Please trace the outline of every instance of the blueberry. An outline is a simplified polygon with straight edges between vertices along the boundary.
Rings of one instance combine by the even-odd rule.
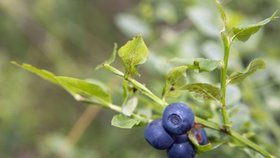
[[[203,128],[199,129],[193,129],[192,132],[195,136],[197,140],[200,145],[204,145],[208,144],[208,138],[206,132]]]
[[[162,120],[160,119],[158,119],[153,121],[147,125],[144,131],[144,136],[148,143],[154,147],[155,148],[161,150],[167,149],[173,144],[174,140],[165,130],[162,125]]]
[[[176,136],[174,138],[174,144],[177,144],[185,142],[189,140],[187,134],[184,134]]]
[[[184,142],[179,143],[175,143],[171,146],[172,147],[168,149],[167,152],[169,158],[194,158],[196,153],[194,148],[192,144],[187,140]]]
[[[191,108],[186,105],[182,103],[174,103],[169,105],[164,109],[162,121],[163,121],[163,126],[170,134],[175,135],[180,135],[185,133],[191,129],[193,127],[194,123],[194,114],[191,109]]]

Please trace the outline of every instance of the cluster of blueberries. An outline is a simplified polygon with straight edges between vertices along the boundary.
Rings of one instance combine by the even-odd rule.
[[[148,143],[155,148],[161,150],[167,150],[168,158],[195,158],[196,150],[194,146],[188,138],[187,132],[192,132],[194,136],[196,136],[197,141],[200,145],[204,145],[208,143],[208,139],[205,130],[202,128],[194,128],[194,114],[190,108],[186,104],[180,103],[172,103],[166,107],[163,113],[162,119],[158,119],[153,121],[147,125],[144,131],[144,136]]]

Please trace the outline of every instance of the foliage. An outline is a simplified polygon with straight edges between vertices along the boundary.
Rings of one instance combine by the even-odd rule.
[[[106,52],[114,41],[121,41],[128,40],[116,33],[112,33],[114,25],[105,19],[97,22],[103,10],[98,8],[104,4],[94,1],[94,9],[86,2],[72,2],[60,1],[59,3],[39,1],[27,7],[23,2],[6,3],[2,1],[1,6],[4,13],[2,18],[1,31],[2,35],[1,40],[0,67],[4,75],[1,74],[0,82],[3,86],[0,95],[1,111],[1,132],[6,139],[0,139],[2,157],[13,157],[25,153],[34,153],[39,157],[46,157],[54,153],[67,153],[65,157],[101,157],[130,157],[134,156],[163,157],[149,149],[141,137],[134,137],[142,134],[143,128],[134,128],[127,131],[107,126],[112,113],[108,111],[103,111],[83,136],[79,144],[69,146],[67,133],[78,115],[84,110],[85,106],[79,106],[61,91],[5,63],[10,60],[25,61],[64,75],[79,76],[79,78],[94,78],[101,80],[103,84],[91,79],[82,80],[90,84],[97,85],[106,93],[111,95],[113,102],[120,106],[109,106],[123,115],[124,120],[135,119],[145,124],[146,118],[155,119],[162,111],[164,103],[155,97],[163,94],[164,85],[169,84],[164,79],[172,69],[183,65],[188,67],[183,76],[186,85],[201,83],[218,87],[220,70],[223,65],[222,56],[222,49],[218,38],[220,22],[217,17],[213,2],[197,1],[141,1],[133,8],[122,12],[121,16],[128,15],[141,24],[142,29],[136,30],[140,28],[127,18],[121,19],[129,21],[120,26],[121,20],[116,17],[116,23],[119,28],[126,24],[130,24],[130,29],[121,29],[129,38],[133,35],[142,33],[149,48],[149,56],[146,63],[140,67],[141,78],[134,76],[125,76],[125,69],[120,75],[123,80],[123,88],[128,94],[122,98],[119,80],[101,70],[92,72],[92,63],[98,63],[106,55],[98,52]],[[277,22],[268,25],[244,44],[235,41],[231,46],[226,85],[226,102],[230,126],[247,138],[258,144],[276,156],[280,155],[277,145],[280,139],[279,134],[279,110],[277,106],[279,102],[279,72],[277,71],[279,55],[278,33],[279,33]],[[226,14],[222,15],[226,25],[225,30],[230,32],[232,28],[249,23],[249,26],[272,13],[279,4],[274,0],[263,2],[258,0],[257,1],[235,2],[224,3],[227,7]],[[211,127],[218,127],[224,123],[219,112],[220,104],[204,98],[198,98],[196,93],[183,90],[179,83],[179,91],[167,92],[164,98],[167,103],[180,100],[190,104],[197,115],[211,122],[197,118],[201,123]],[[208,152],[197,157],[213,157],[217,156],[226,157],[261,157],[253,151],[246,148],[236,140],[225,136],[214,130],[207,129],[212,143]],[[259,68],[263,68],[262,63],[257,69],[249,62],[260,56],[265,57],[267,68],[252,77],[246,77]],[[206,70],[207,66],[202,66],[195,61],[205,58],[215,59],[214,69]],[[236,87],[230,80],[230,74],[239,74],[241,81]],[[118,60],[112,64],[117,53],[117,47],[114,48],[115,55],[101,66],[114,64],[118,68]],[[119,147],[126,150],[114,150],[115,146],[129,137],[129,140]],[[136,79],[144,83],[138,90],[134,85],[139,85]],[[114,8],[105,13],[111,15],[115,14]],[[145,95],[152,95],[153,101],[141,94],[142,91]],[[87,96],[83,91],[78,90],[74,92]],[[37,24],[42,25],[44,29],[38,29]],[[27,27],[37,31],[30,33]],[[244,152],[231,147],[241,148]],[[242,93],[242,100],[237,92]],[[134,98],[139,98],[136,105]],[[22,6],[17,10],[15,5]],[[129,106],[129,102],[133,102],[133,106]],[[130,30],[134,33],[125,33]],[[213,150],[217,143],[218,148]],[[87,19],[85,24],[82,19]]]
[[[264,25],[275,19],[275,13],[269,18],[257,24],[246,26],[242,28],[238,27],[233,27],[233,36],[229,30],[226,19],[227,21],[226,15],[222,7],[218,1],[216,1],[217,6],[222,18],[224,24],[224,28],[221,32],[221,36],[224,46],[224,56],[221,67],[221,90],[213,85],[204,83],[192,83],[188,84],[186,81],[186,74],[189,67],[192,69],[197,69],[201,72],[205,71],[209,72],[215,70],[218,64],[217,62],[206,59],[193,61],[193,65],[185,65],[177,67],[169,72],[167,75],[166,83],[163,89],[163,100],[159,98],[146,87],[142,84],[132,78],[132,75],[137,74],[136,66],[145,62],[148,54],[148,50],[141,36],[137,36],[123,46],[118,50],[118,54],[125,68],[125,73],[122,72],[111,66],[111,65],[115,58],[116,46],[113,52],[112,56],[108,61],[103,64],[104,68],[113,73],[123,78],[124,96],[124,108],[130,111],[124,110],[120,111],[120,106],[112,104],[110,95],[97,85],[86,81],[68,77],[56,76],[45,70],[40,70],[27,64],[19,65],[14,62],[13,63],[42,77],[43,78],[61,86],[74,96],[79,101],[85,101],[91,104],[96,103],[116,111],[122,113],[114,116],[112,120],[112,125],[122,128],[131,128],[140,124],[138,123],[146,124],[153,118],[145,116],[142,116],[137,113],[137,101],[133,98],[127,101],[127,96],[129,96],[131,92],[127,90],[129,86],[133,87],[135,91],[139,90],[143,94],[159,105],[165,107],[168,103],[164,100],[170,92],[181,89],[190,91],[202,96],[206,100],[214,99],[221,107],[221,114],[223,122],[221,125],[210,125],[213,123],[197,116],[196,117],[196,123],[200,124],[206,127],[216,130],[228,135],[230,137],[235,141],[244,145],[244,147],[250,148],[261,154],[265,157],[272,158],[273,156],[268,152],[248,139],[242,136],[231,128],[232,124],[228,112],[226,102],[227,76],[230,48],[231,44],[235,38],[242,41],[246,41],[252,35],[258,31]],[[233,73],[229,79],[229,83],[234,83],[243,81],[244,79],[259,69],[264,67],[264,62],[261,60],[254,60],[249,65],[246,71],[242,73]],[[218,140],[217,143],[220,143],[224,141]],[[231,143],[235,144],[234,142],[230,141]],[[198,144],[195,144],[200,148]],[[211,150],[211,148],[206,150]]]

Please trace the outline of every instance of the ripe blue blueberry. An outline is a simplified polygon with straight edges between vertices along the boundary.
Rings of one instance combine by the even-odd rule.
[[[144,131],[144,136],[148,143],[154,147],[155,148],[161,150],[167,149],[173,144],[174,140],[165,130],[162,125],[162,120],[160,119],[158,119],[153,121],[147,125]]]
[[[191,108],[186,105],[182,103],[174,103],[169,105],[164,109],[162,121],[163,121],[163,127],[171,134],[176,135],[180,135],[185,133],[191,129],[193,127],[194,123],[194,114],[191,109]]]
[[[177,144],[182,143],[188,141],[189,141],[187,134],[183,134],[181,135],[175,136],[174,139],[174,144]]]
[[[200,145],[204,145],[208,144],[208,138],[206,132],[203,128],[199,129],[193,129],[192,132],[195,136],[197,140]]]
[[[187,140],[186,140],[183,142],[181,142],[183,137],[178,138],[180,139],[177,138],[178,143],[175,143],[171,146],[172,147],[168,149],[167,152],[169,158],[194,158],[196,153],[195,149],[191,143]],[[176,142],[176,140],[174,141]]]

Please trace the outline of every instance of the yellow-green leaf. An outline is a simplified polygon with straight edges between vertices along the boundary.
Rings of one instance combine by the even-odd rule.
[[[197,58],[193,63],[194,68],[199,70],[199,72],[209,72],[214,70],[219,66],[220,62],[221,61],[209,59],[199,58]]]
[[[29,64],[24,63],[21,65],[17,63],[14,61],[11,62],[11,63],[16,65],[35,74],[43,78],[44,79],[49,81],[55,84],[58,84],[57,80],[55,79],[55,75],[52,73],[48,71],[43,69],[39,69]]]
[[[111,102],[111,96],[106,92],[98,85],[88,81],[74,78],[61,76],[57,76],[56,79],[59,83],[60,87],[61,86],[71,94],[72,94],[73,97],[79,101],[87,101],[100,104],[103,105],[109,105]]]
[[[199,96],[205,99],[206,100],[210,100],[208,99],[215,100],[220,100],[221,97],[220,90],[219,88],[213,85],[205,83],[192,83],[194,84],[189,84],[183,87],[182,89],[187,90],[194,93]]]
[[[181,89],[187,83],[186,74],[187,66],[178,66],[180,67],[176,67],[169,72],[166,77],[166,81],[165,86],[164,86],[162,95],[163,97],[164,98],[170,94],[171,93],[173,93]]]
[[[104,105],[109,105],[111,102],[111,96],[98,85],[88,81],[74,78],[61,76],[57,76],[47,70],[39,69],[29,64],[24,64],[20,65],[15,62],[11,62],[14,64],[37,75],[44,79],[49,81],[60,86],[66,90],[78,101],[82,101]]]
[[[135,96],[132,97],[127,100],[126,101],[123,105],[122,108],[122,113],[127,116],[131,116],[134,111],[136,108],[138,104],[138,98]]]
[[[125,68],[126,74],[130,75],[137,74],[138,74],[137,70],[137,66],[140,64],[143,64],[146,60],[148,56],[148,49],[145,44],[143,39],[142,36],[136,36],[131,40],[129,41],[123,46],[118,50],[118,54],[121,59],[123,64]]]
[[[248,40],[252,35],[259,31],[260,28],[272,21],[276,19],[277,18],[279,17],[276,16],[277,12],[278,11],[274,12],[272,16],[262,21],[261,21],[258,23],[252,25],[240,26],[234,27],[233,30],[234,35],[233,37],[239,40],[244,42]]]
[[[108,59],[101,64],[96,67],[95,69],[97,70],[103,67],[105,63],[106,64],[110,64],[109,65],[115,61],[117,50],[117,45],[118,44],[114,43],[114,47],[111,55],[109,59]]]
[[[226,27],[227,23],[226,25],[227,18],[223,7],[219,1],[217,0],[216,0],[216,4],[219,12],[220,14],[220,16],[223,22],[225,27]]]
[[[265,62],[261,59],[254,59],[254,60],[249,63],[251,64],[249,64],[244,72],[233,72],[230,76],[228,82],[229,83],[239,83],[241,82],[249,76],[253,74],[257,71],[261,69],[264,69],[266,66]]]
[[[117,114],[119,115],[115,115],[112,120],[111,123],[114,126],[120,128],[124,128],[129,129],[140,124],[141,122],[142,121],[135,118],[129,117],[128,117],[122,114]]]

